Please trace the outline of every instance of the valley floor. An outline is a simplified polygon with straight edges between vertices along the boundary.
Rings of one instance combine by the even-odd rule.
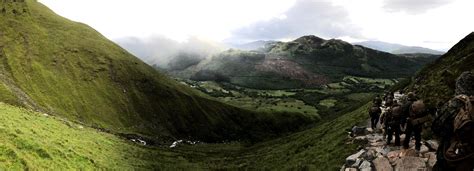
[[[45,169],[50,168],[61,169],[154,169],[205,169],[255,168],[264,169],[303,169],[308,168],[318,170],[338,170],[347,155],[351,153],[356,147],[355,145],[346,145],[347,132],[354,124],[363,122],[367,117],[366,111],[369,105],[363,106],[356,110],[330,121],[324,122],[308,130],[252,145],[237,143],[179,145],[175,148],[143,146],[122,138],[58,118],[5,104],[0,102],[0,168],[7,169]]]

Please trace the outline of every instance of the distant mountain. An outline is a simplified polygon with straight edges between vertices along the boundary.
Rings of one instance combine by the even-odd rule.
[[[268,41],[260,40],[258,41],[250,42],[242,44],[231,44],[230,46],[233,48],[237,49],[250,51],[251,50],[259,50],[263,49],[268,46],[272,44],[276,43],[279,41],[274,41],[270,40]]]
[[[402,54],[419,53],[430,54],[441,55],[445,53],[445,52],[440,51],[422,47],[414,46],[407,46],[399,44],[390,43],[379,41],[363,41],[365,42],[360,42],[354,43],[352,44],[359,45],[386,52],[396,54]]]
[[[277,42],[270,45],[262,51],[254,51],[228,50],[189,68],[181,71],[174,71],[171,75],[198,80],[211,80],[228,82],[247,87],[269,89],[296,88],[307,87],[316,87],[340,80],[348,75],[355,76],[386,78],[392,78],[409,77],[425,64],[435,59],[431,57],[425,57],[415,58],[395,55],[388,53],[378,51],[360,46],[355,46],[343,41],[334,39],[329,40],[325,40],[315,36],[305,36],[290,42]]]
[[[444,102],[450,99],[454,93],[455,81],[463,71],[474,71],[474,32],[468,35],[454,46],[445,54],[432,63],[423,68],[416,76],[408,87],[407,90],[416,91],[417,95],[426,100],[430,105],[435,106],[440,102]]]

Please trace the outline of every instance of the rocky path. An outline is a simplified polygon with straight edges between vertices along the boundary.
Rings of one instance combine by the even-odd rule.
[[[393,139],[392,141],[392,145],[386,145],[386,139],[385,139],[379,124],[377,129],[375,130],[365,127],[355,127],[352,129],[351,136],[348,143],[359,144],[359,151],[347,157],[344,165],[341,169],[341,171],[370,171],[374,170],[379,171],[390,171],[394,170],[399,171],[427,171],[432,170],[433,165],[436,163],[436,154],[435,152],[438,147],[438,143],[433,140],[422,140],[422,145],[420,151],[416,152],[414,145],[415,143],[414,138],[410,143],[410,149],[404,149],[400,146],[393,146]],[[405,139],[405,135],[403,133],[401,137],[401,143]]]

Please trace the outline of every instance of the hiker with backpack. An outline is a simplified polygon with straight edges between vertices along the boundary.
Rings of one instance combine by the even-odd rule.
[[[395,100],[393,104],[387,111],[385,115],[383,120],[387,134],[387,145],[390,145],[392,139],[394,135],[395,137],[395,146],[400,146],[400,129],[401,111],[401,107],[396,100]]]
[[[386,92],[386,93],[384,97],[385,105],[385,107],[391,107],[393,103],[394,99],[394,93],[390,91]]]
[[[401,126],[401,132],[405,132],[407,123],[407,119],[409,116],[409,114],[411,106],[417,99],[414,93],[413,92],[409,92],[408,94],[401,99],[402,101],[401,110],[401,118],[400,122]]]
[[[408,116],[406,120],[405,141],[404,139],[403,145],[404,149],[408,149],[412,134],[415,138],[415,149],[418,153],[419,152],[421,147],[421,135],[423,124],[429,120],[430,120],[430,118],[425,109],[425,105],[423,101],[422,100],[418,100],[414,102],[413,102],[411,106],[409,107]]]
[[[437,161],[433,169],[434,170],[474,170],[474,106],[474,72],[464,72],[457,78],[455,86],[455,96],[441,107],[438,111],[436,118],[433,123],[432,130],[435,135],[440,138],[440,144],[437,153]]]
[[[374,105],[370,108],[369,109],[369,114],[371,118],[371,127],[374,131],[375,130],[380,117],[380,115],[382,112],[382,110],[381,110],[379,105],[375,104],[372,104]]]
[[[382,105],[382,98],[381,100],[380,95],[377,95],[373,101],[373,104],[376,106],[381,107]]]

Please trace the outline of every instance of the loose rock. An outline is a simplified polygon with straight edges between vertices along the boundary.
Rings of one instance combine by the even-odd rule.
[[[359,167],[360,170],[363,171],[371,171],[371,163],[365,160],[364,160],[360,166]]]
[[[435,164],[437,160],[435,152],[429,152],[425,154],[424,157],[427,158],[428,158],[427,166],[430,168],[434,168],[433,167]]]
[[[346,158],[346,165],[348,166],[354,164],[359,157],[364,153],[367,152],[363,149],[359,151],[359,152],[352,155]]]
[[[439,143],[437,141],[433,140],[429,140],[425,142],[425,145],[430,149],[434,151],[436,151],[438,149],[439,145]]]
[[[390,163],[387,158],[383,157],[379,157],[377,158],[372,162],[374,165],[376,171],[392,171],[393,169]]]
[[[426,165],[422,158],[417,157],[407,156],[408,157],[403,157],[399,160],[397,162],[395,168],[395,170],[400,171],[413,171],[426,170]]]
[[[368,140],[366,136],[358,136],[354,138],[353,141],[354,144],[364,145],[368,143]]]

